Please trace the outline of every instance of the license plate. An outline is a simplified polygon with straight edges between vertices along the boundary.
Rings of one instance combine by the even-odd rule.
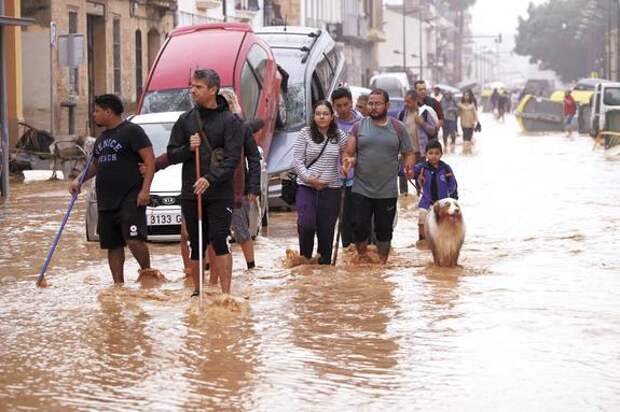
[[[147,222],[149,226],[170,225],[180,225],[182,220],[180,213],[154,213],[147,216]]]

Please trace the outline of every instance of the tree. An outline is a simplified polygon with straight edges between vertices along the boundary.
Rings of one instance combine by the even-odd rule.
[[[531,3],[528,8],[528,15],[526,19],[519,17],[518,33],[515,38],[516,44],[514,51],[520,55],[529,56],[531,63],[538,64],[540,68],[553,70],[564,81],[573,81],[583,77],[587,77],[591,71],[599,70],[605,53],[607,23],[601,20],[601,13],[596,13],[585,16],[583,11],[591,0],[550,0],[546,3],[536,6]]]

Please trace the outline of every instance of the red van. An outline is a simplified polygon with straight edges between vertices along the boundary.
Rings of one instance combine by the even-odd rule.
[[[255,137],[267,157],[278,115],[282,78],[270,48],[265,41],[255,35],[250,25],[243,23],[213,23],[178,28],[170,33],[162,46],[152,67],[138,106],[138,113],[143,114],[163,112],[185,111],[191,108],[192,104],[189,87],[192,72],[199,68],[212,68],[220,74],[222,88],[232,88],[236,92],[246,120],[260,118],[265,121],[266,126]]]

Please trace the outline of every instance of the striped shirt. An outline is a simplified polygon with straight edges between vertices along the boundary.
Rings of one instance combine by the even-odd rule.
[[[293,155],[295,171],[298,176],[296,183],[309,186],[308,182],[310,178],[316,178],[327,183],[328,187],[335,188],[339,188],[342,183],[340,172],[340,155],[346,145],[347,135],[342,131],[338,129],[338,142],[329,141],[324,151],[316,162],[309,168],[306,166],[319,156],[325,142],[315,143],[312,139],[310,127],[304,127],[298,134],[295,142]]]

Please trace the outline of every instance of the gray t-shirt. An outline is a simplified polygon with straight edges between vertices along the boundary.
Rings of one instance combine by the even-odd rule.
[[[355,170],[355,177],[352,192],[374,199],[396,198],[398,196],[397,179],[399,164],[399,153],[404,153],[412,151],[411,140],[404,124],[396,119],[390,118],[386,126],[376,126],[370,117],[361,120],[350,132],[357,137],[357,160]]]

